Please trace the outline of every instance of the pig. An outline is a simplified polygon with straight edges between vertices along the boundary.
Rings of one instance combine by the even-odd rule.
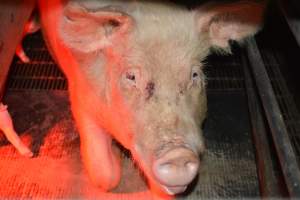
[[[38,20],[38,16],[33,12],[33,14],[25,25],[23,29],[22,36],[22,40],[27,35],[32,34],[36,32],[40,29]],[[21,43],[19,43],[17,47],[15,52],[17,57],[24,63],[29,63],[30,61],[30,59],[26,54],[23,48]]]
[[[2,132],[10,143],[15,147],[20,154],[21,155],[29,158],[33,156],[33,152],[23,143],[19,136],[16,132],[14,128],[13,122],[11,117],[7,109],[9,107],[1,102],[0,103],[0,132]]]
[[[116,140],[131,152],[133,158],[147,179],[151,191],[156,194],[170,196],[184,192],[197,175],[200,167],[200,156],[205,148],[201,127],[207,112],[204,67],[202,62],[213,49],[223,52],[230,53],[229,40],[241,41],[254,34],[260,29],[263,19],[264,3],[245,1],[223,4],[211,2],[190,10],[167,1],[83,0],[40,0],[39,5],[41,29],[46,43],[53,58],[58,63],[68,80],[71,108],[80,136],[82,161],[92,182],[107,192],[118,185],[121,173],[120,160],[112,148],[112,139]]]

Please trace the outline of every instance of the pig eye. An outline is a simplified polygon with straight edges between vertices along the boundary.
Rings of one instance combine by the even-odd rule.
[[[137,80],[139,76],[140,72],[139,73],[139,69],[135,68],[130,68],[123,72],[121,80],[122,85],[128,88],[131,87],[136,87],[137,85]]]
[[[193,72],[192,77],[192,79],[197,79],[199,75],[197,72]]]
[[[126,74],[126,78],[131,81],[135,82],[136,79],[134,74],[127,72]]]
[[[201,68],[199,66],[195,66],[192,68],[191,75],[191,79],[193,82],[196,81],[200,80],[202,78],[200,77],[202,72],[201,73]]]
[[[192,68],[191,75],[191,82],[190,86],[201,86],[201,82],[202,83],[204,82],[203,78],[204,80],[203,75],[204,77],[202,70],[200,66],[195,66]]]

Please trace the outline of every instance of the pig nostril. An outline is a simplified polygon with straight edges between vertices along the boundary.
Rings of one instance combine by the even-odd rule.
[[[153,166],[153,170],[154,174],[159,182],[164,185],[169,186],[181,186],[189,184],[194,178],[197,175],[199,166],[199,161],[196,156],[191,150],[183,148],[177,148],[179,149],[174,149],[170,151],[165,154],[160,158],[156,160]]]

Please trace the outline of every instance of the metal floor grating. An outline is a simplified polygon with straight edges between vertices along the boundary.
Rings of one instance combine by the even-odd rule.
[[[27,37],[24,41],[24,49],[26,53],[31,60],[29,63],[22,63],[19,59],[15,57],[12,64],[10,71],[10,77],[7,86],[7,90],[67,90],[67,82],[63,74],[57,66],[53,61],[41,37],[41,33],[37,33]]]
[[[281,72],[279,66],[284,63],[282,56],[278,53],[274,53],[267,51],[263,52],[262,57],[266,65],[265,65],[268,73],[279,105],[290,137],[292,144],[298,160],[298,164],[300,167],[300,113],[293,98],[293,96],[289,91],[289,89]]]
[[[204,62],[208,64],[207,65],[204,69],[208,82],[207,89],[210,91],[220,91],[224,90],[229,91],[244,90],[245,88],[243,70],[239,57],[235,56],[235,57],[229,55],[227,56],[220,56],[216,55],[212,54],[214,55],[209,56],[206,62]]]

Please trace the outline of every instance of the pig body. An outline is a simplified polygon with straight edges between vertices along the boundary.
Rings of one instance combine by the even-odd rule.
[[[116,186],[120,178],[120,162],[111,147],[112,138],[114,138],[130,151],[146,177],[152,190],[159,193],[171,195],[183,192],[197,174],[200,163],[199,155],[204,151],[204,145],[201,129],[201,125],[206,115],[205,79],[202,70],[203,66],[201,62],[208,54],[212,46],[228,50],[228,39],[240,40],[256,31],[261,20],[263,7],[256,3],[247,2],[225,5],[209,4],[192,11],[167,2],[149,1],[134,1],[82,0],[72,1],[56,0],[50,1],[40,0],[39,4],[41,26],[46,42],[53,57],[60,66],[68,79],[72,111],[80,134],[82,158],[88,173],[93,182],[103,189],[108,190]],[[252,17],[251,13],[256,11],[256,15]]]

